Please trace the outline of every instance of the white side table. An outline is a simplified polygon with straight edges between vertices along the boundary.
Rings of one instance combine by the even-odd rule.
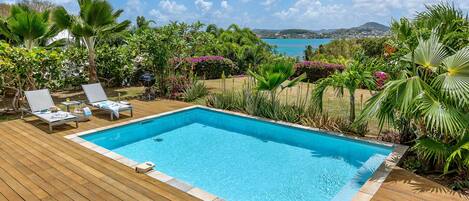
[[[70,112],[70,106],[79,105],[82,103],[79,101],[65,101],[60,103],[65,106],[66,106],[66,111],[69,112]]]

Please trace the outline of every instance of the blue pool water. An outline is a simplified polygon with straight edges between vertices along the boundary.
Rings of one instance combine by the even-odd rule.
[[[83,136],[87,140],[138,162],[153,161],[157,166],[157,170],[230,201],[314,200],[350,200],[383,161],[390,152],[391,148],[305,130],[200,108],[195,108],[180,112]]]
[[[276,50],[278,53],[288,55],[286,56],[298,57],[302,58],[304,55],[304,49],[305,51],[307,45],[311,45],[314,48],[318,48],[320,44],[321,45],[329,43],[332,39],[262,39],[266,42],[271,45],[275,45],[276,46]]]

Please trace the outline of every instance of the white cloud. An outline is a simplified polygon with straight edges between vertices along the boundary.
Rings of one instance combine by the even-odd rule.
[[[141,4],[142,4],[140,0],[128,0],[126,4],[126,5],[129,10],[129,11],[134,12],[141,12],[142,8],[141,10]]]
[[[178,4],[177,2],[168,0],[162,0],[164,1],[160,1],[159,6],[163,11],[169,13],[173,14],[177,14],[185,12],[188,9],[182,4]]]
[[[162,13],[159,10],[153,9],[151,10],[150,10],[149,14],[154,17],[159,21],[161,21],[166,22],[170,20],[168,15],[166,15]]]
[[[287,9],[275,13],[274,15],[282,19],[287,20],[302,20],[302,21],[318,19],[324,19],[327,15],[327,19],[331,20],[331,16],[342,16],[346,11],[341,4],[324,5],[318,0],[298,0],[294,5]]]
[[[194,2],[198,9],[202,10],[203,12],[207,12],[212,8],[213,4],[213,2],[204,0],[195,0],[195,2]]]
[[[263,5],[267,7],[271,7],[273,4],[277,2],[277,0],[263,0],[265,1],[261,2],[261,5]]]
[[[229,3],[228,5],[228,1],[224,0],[222,0],[220,3],[221,8],[226,9],[230,8]]]

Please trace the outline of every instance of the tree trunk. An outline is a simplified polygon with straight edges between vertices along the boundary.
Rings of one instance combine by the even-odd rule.
[[[96,83],[98,82],[98,78],[96,66],[95,58],[94,39],[92,38],[85,38],[84,40],[88,50],[88,59],[89,65],[88,69],[89,75],[89,83]]]
[[[350,92],[350,120],[349,118],[351,124],[352,123],[353,123],[355,119],[355,96],[354,92]]]

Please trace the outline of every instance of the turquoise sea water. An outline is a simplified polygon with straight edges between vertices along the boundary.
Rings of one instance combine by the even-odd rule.
[[[277,46],[276,51],[281,54],[284,54],[288,56],[297,57],[303,57],[304,55],[304,49],[305,51],[307,45],[312,45],[314,49],[320,46],[318,45],[330,43],[331,39],[262,39],[269,44]]]
[[[197,108],[88,135],[82,138],[138,162],[153,161],[158,170],[230,201],[315,200],[319,201],[334,200],[350,200],[391,151],[389,147],[379,146],[305,130],[204,109]]]

